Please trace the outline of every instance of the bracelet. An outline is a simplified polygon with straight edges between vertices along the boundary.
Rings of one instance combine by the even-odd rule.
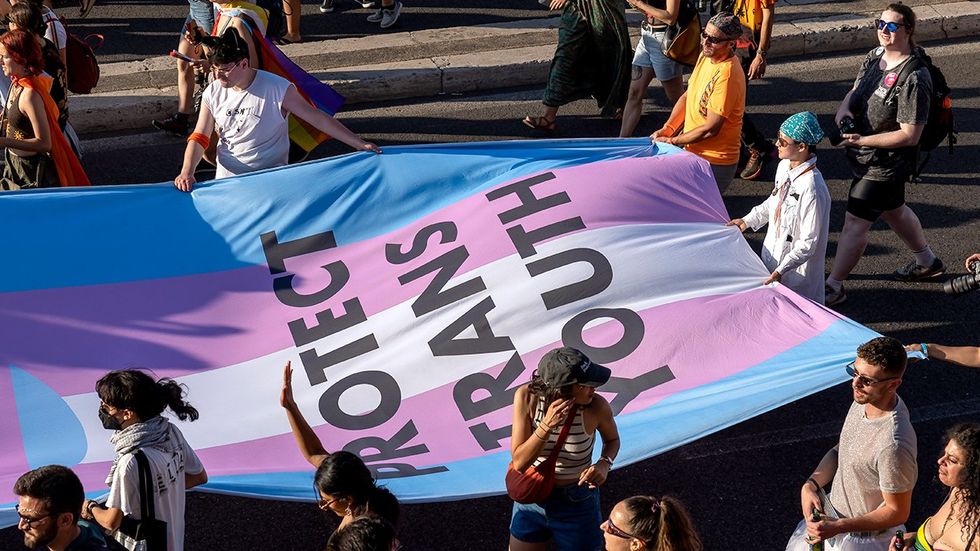
[[[611,467],[614,465],[613,460],[607,456],[602,456],[596,461],[598,462],[603,461],[607,463]]]
[[[201,133],[197,132],[193,132],[187,139],[187,143],[193,142],[197,143],[203,147],[206,151],[208,149],[210,142],[209,137]]]
[[[89,517],[93,517],[92,509],[96,504],[96,502],[90,500],[87,505],[86,507],[86,511],[89,516]]]
[[[928,358],[929,358],[928,348],[926,343],[922,342],[920,345],[922,349],[923,354]]]
[[[814,488],[814,490],[819,492],[821,488],[821,486],[811,477],[809,477],[806,482],[812,484]]]
[[[539,436],[535,429],[535,431],[533,431],[534,436],[535,436],[544,441],[547,441],[547,435],[545,436]]]
[[[758,49],[755,54],[765,60],[767,56],[767,50],[763,49]]]

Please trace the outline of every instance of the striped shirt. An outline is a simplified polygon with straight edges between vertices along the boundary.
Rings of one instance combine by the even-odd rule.
[[[567,437],[557,457],[555,476],[557,481],[577,480],[581,474],[592,464],[592,454],[595,441],[595,433],[587,433],[584,424],[584,408],[578,407]],[[563,425],[558,425],[552,429],[544,446],[533,465],[538,466],[545,461],[554,448]],[[537,399],[534,419],[532,425],[532,431],[540,424],[547,410],[547,404],[545,400]]]

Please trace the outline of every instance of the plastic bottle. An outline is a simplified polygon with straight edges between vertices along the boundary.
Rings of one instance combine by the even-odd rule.
[[[824,551],[824,542],[821,540],[819,540],[810,544],[810,551]],[[820,511],[816,509],[814,509],[811,516],[811,522],[818,522],[822,519]]]

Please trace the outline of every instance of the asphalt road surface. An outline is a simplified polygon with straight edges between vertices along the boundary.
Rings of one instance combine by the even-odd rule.
[[[614,470],[602,491],[604,512],[618,500],[637,493],[675,495],[689,506],[707,549],[742,548],[780,550],[800,517],[799,488],[826,450],[834,444],[851,397],[849,386],[842,384],[637,464]],[[964,42],[927,47],[952,84],[960,142],[952,156],[937,150],[922,183],[907,187],[907,199],[922,221],[931,244],[953,272],[963,274],[962,259],[980,249],[980,188],[978,181],[980,108],[975,61],[980,50],[979,43]],[[839,312],[876,330],[908,342],[980,344],[980,291],[956,298],[943,295],[939,283],[903,284],[892,279],[891,272],[910,258],[902,243],[884,224],[876,224],[865,256],[846,285],[850,299]],[[540,109],[540,90],[517,90],[492,95],[440,97],[425,101],[363,106],[343,113],[341,119],[355,131],[382,145],[531,138],[519,118]],[[308,503],[273,502],[193,492],[187,499],[187,549],[320,549],[337,521]],[[914,493],[911,520],[915,526],[938,508],[945,495],[935,476],[943,431],[956,422],[980,419],[980,371],[931,362],[911,367],[899,392],[911,410],[919,441],[919,481]],[[819,113],[826,127],[855,74],[864,53],[821,58],[780,60],[772,65],[767,80],[749,86],[750,110],[759,126],[771,136],[786,116],[805,109]],[[507,541],[510,501],[496,497],[456,502],[406,506],[400,534],[407,550],[504,549]],[[160,134],[88,137],[85,164],[97,184],[170,181],[178,171],[183,141]],[[597,118],[594,104],[583,100],[562,109],[555,137],[610,136],[617,134],[618,122]],[[829,254],[832,259],[845,208],[847,168],[839,150],[819,151],[819,165],[834,197]],[[771,168],[762,182],[735,182],[724,196],[731,215],[743,215],[771,189]],[[666,116],[662,93],[656,87],[639,132],[652,132]],[[0,531],[0,549],[20,549],[18,533],[13,528]],[[344,146],[331,142],[316,152],[317,157],[344,153]],[[758,249],[763,234],[749,234],[748,238]],[[744,324],[751,329],[752,315],[746,311]],[[119,159],[140,159],[139,166]]]

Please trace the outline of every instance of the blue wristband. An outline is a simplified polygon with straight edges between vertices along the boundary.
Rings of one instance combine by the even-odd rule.
[[[923,342],[924,343],[920,343],[920,345],[922,349],[923,354],[927,357],[925,358],[929,358],[927,344]]]

